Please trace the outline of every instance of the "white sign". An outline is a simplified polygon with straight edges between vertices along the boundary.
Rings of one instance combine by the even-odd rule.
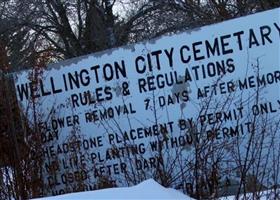
[[[228,173],[238,166],[243,160],[242,156],[250,149],[248,155],[251,155],[252,146],[247,145],[251,137],[261,133],[261,124],[265,126],[262,139],[266,145],[271,140],[269,134],[279,137],[278,123],[280,114],[280,50],[279,41],[280,35],[279,12],[280,8],[169,36],[164,36],[157,39],[64,61],[50,66],[45,70],[37,69],[15,73],[15,82],[18,100],[32,125],[36,122],[42,136],[44,161],[43,169],[45,187],[44,195],[53,195],[82,190],[90,190],[103,187],[105,179],[108,186],[123,186],[135,184],[144,179],[152,177],[174,187],[186,190],[193,184],[198,183],[193,173],[195,162],[198,158],[196,149],[209,153],[202,156],[201,160],[208,161],[210,153],[216,161],[208,166],[221,169],[220,176],[229,175],[228,180],[239,180]],[[239,163],[236,159],[236,147],[233,143],[240,142],[242,155]],[[265,149],[261,157],[270,150]],[[203,143],[208,149],[202,150]],[[206,179],[205,186],[209,185]],[[239,141],[242,137],[247,139]],[[275,140],[275,144],[280,142]]]

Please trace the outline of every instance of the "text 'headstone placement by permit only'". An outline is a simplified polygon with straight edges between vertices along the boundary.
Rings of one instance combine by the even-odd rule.
[[[279,42],[280,30],[279,9],[276,9],[168,36],[164,36],[157,39],[64,61],[50,66],[46,69],[34,69],[15,73],[14,78],[18,101],[32,128],[39,131],[42,145],[44,190],[44,195],[48,196],[84,190],[90,190],[106,187],[133,185],[145,179],[152,177],[173,187],[194,193],[197,184],[203,184],[205,191],[215,184],[207,178],[215,175],[221,187],[225,185],[234,186],[242,176],[237,172],[241,167],[241,163],[250,163],[248,170],[252,175],[257,177],[255,167],[259,166],[261,173],[269,173],[263,177],[268,184],[272,175],[272,164],[277,152],[272,153],[273,145],[279,145],[279,139],[280,93],[280,51]],[[201,174],[201,179],[197,180],[195,175]],[[259,165],[253,163],[259,158]],[[251,163],[250,158],[256,158]]]

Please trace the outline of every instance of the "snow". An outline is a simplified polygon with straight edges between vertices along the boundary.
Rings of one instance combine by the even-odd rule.
[[[104,199],[111,200],[167,200],[176,200],[195,200],[174,189],[170,188],[166,188],[162,186],[153,179],[149,179],[135,186],[130,187],[114,188],[98,190],[86,192],[81,192],[68,194],[42,198],[34,199],[32,200],[100,200]],[[264,191],[260,193],[259,200],[273,199],[277,199],[275,192],[269,191]],[[234,196],[229,196],[227,197],[222,197],[218,200],[234,200],[237,198]],[[245,198],[242,194],[239,199],[254,199],[253,195],[249,193]],[[276,194],[279,194],[280,192],[278,189]]]
[[[36,199],[37,200],[83,200],[114,199],[120,199],[125,200],[125,199],[129,200],[134,199],[134,200],[141,199],[141,200],[162,199],[191,200],[191,198],[178,191],[174,189],[164,187],[152,179],[149,179],[135,186],[129,187],[117,188],[105,189],[87,192],[83,192],[67,194],[51,197]]]
[[[266,200],[271,199],[275,200],[279,199],[280,190],[275,191],[267,190],[265,191],[261,191],[263,192],[257,193],[259,194],[255,196],[251,193],[246,194],[246,197],[245,195],[241,195],[238,199],[243,200],[249,199],[252,200],[250,199]],[[236,197],[234,196],[227,196],[229,197],[225,197],[218,199],[221,200],[236,200]]]

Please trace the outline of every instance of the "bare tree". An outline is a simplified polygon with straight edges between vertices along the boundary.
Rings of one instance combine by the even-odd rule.
[[[5,47],[9,49],[9,61],[13,68],[18,68],[19,66],[30,67],[36,58],[44,52],[48,52],[52,57],[51,62],[65,58],[69,58],[103,50],[109,48],[156,37],[166,33],[171,33],[221,21],[232,18],[245,15],[279,6],[279,1],[222,1],[166,0],[162,1],[144,0],[139,1],[105,0],[73,0],[69,1],[55,0],[46,0],[42,1],[34,0],[18,0],[14,1],[0,1],[1,19],[0,34],[3,39]],[[121,15],[119,10],[126,13]]]

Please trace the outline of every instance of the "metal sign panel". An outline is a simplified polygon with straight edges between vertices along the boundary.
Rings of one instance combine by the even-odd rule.
[[[275,157],[271,153],[271,145],[277,145],[280,141],[271,139],[279,136],[280,132],[278,127],[280,106],[280,49],[279,45],[280,27],[279,8],[268,11],[160,38],[69,60],[50,66],[46,70],[36,69],[15,73],[15,83],[18,100],[33,127],[40,131],[43,147],[44,162],[43,169],[45,187],[43,195],[53,195],[76,191],[95,189],[105,187],[133,185],[144,179],[153,177],[165,184],[191,192],[198,190],[194,185],[205,183],[203,190],[211,189],[216,184],[207,179],[215,176],[222,186],[229,182],[233,185],[242,178],[242,165],[254,170],[255,164],[249,165],[250,158],[260,156],[259,166],[263,167]],[[203,182],[195,176],[202,173]],[[264,169],[265,173],[272,166],[268,166]],[[253,151],[261,148],[263,153]],[[233,173],[235,169],[240,169],[239,173]]]

